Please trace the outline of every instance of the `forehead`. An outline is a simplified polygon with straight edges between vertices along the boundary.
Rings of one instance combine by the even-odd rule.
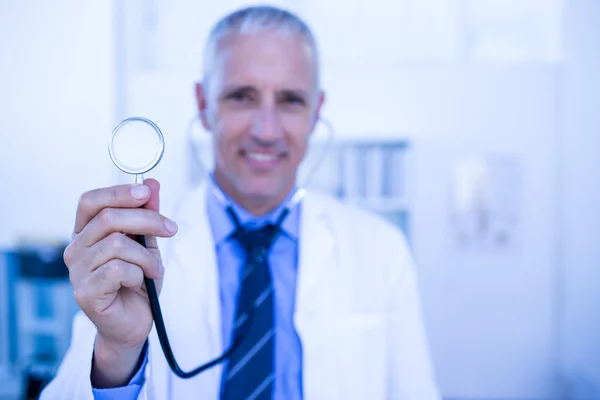
[[[307,91],[316,87],[316,68],[314,56],[309,45],[299,35],[287,34],[279,34],[275,32],[263,32],[248,34],[235,34],[225,38],[221,41],[216,55],[214,76],[218,82],[214,82],[219,90],[226,86],[245,85],[251,85],[263,90],[292,89],[303,89]]]

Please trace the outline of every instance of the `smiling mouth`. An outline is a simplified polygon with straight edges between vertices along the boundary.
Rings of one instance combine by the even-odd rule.
[[[265,170],[270,169],[274,167],[285,157],[285,153],[275,153],[269,152],[269,153],[257,151],[250,151],[242,150],[240,153],[248,165],[254,169]]]
[[[278,155],[274,154],[270,154],[253,152],[246,152],[245,155],[248,158],[254,161],[262,162],[266,162],[275,161],[279,158]]]

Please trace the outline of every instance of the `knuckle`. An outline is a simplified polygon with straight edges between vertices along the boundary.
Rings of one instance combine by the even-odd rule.
[[[161,218],[160,218],[159,214],[152,210],[140,208],[135,210],[139,219],[144,225],[147,228],[152,229],[155,225],[159,223]]]
[[[112,224],[114,220],[114,212],[112,209],[108,208],[103,208],[98,214],[99,223],[106,227],[110,227]]]
[[[153,210],[149,209],[139,208],[138,211],[144,219],[148,221],[155,222],[160,221],[162,218],[159,213]]]
[[[78,201],[78,211],[83,212],[89,211],[93,206],[93,195],[91,191],[87,192],[86,192],[81,195]]]
[[[73,264],[75,257],[75,248],[76,246],[75,241],[72,241],[65,249],[63,253],[63,260],[65,264],[69,269],[72,264]]]
[[[75,287],[74,288],[74,298],[76,302],[79,306],[83,308],[83,305],[85,305],[87,301],[89,296],[88,294],[88,290],[86,290],[85,286],[79,285]]]
[[[117,279],[119,278],[122,272],[124,266],[121,260],[116,259],[112,259],[114,260],[109,261],[105,266],[104,274],[106,279],[113,280]]]
[[[113,204],[117,204],[118,202],[119,197],[118,192],[116,187],[113,186],[108,189],[108,193],[110,200],[112,203]]]
[[[102,266],[95,271],[95,276],[96,280],[101,282],[102,281],[106,280],[107,278],[106,264],[103,266]]]
[[[114,232],[109,235],[107,239],[112,249],[117,250],[122,249],[125,245],[125,237],[122,233],[118,232]]]

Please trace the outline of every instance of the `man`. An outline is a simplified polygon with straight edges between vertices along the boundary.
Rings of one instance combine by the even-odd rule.
[[[273,226],[296,192],[296,173],[325,98],[319,87],[318,53],[313,35],[303,22],[291,13],[272,7],[250,7],[227,16],[213,28],[206,50],[203,82],[196,87],[197,103],[204,127],[213,134],[216,161],[211,181],[190,195],[174,218],[177,223],[159,214],[159,184],[153,179],[143,185],[106,187],[83,194],[79,202],[72,242],[64,253],[77,301],[84,313],[75,320],[72,345],[54,381],[45,390],[42,399],[336,399],[438,399],[421,320],[416,278],[409,252],[400,232],[373,215],[311,192],[289,212],[269,243],[250,242],[248,234],[268,224]],[[169,369],[157,338],[143,284],[143,275],[156,280],[170,341],[179,365],[186,371],[218,356],[236,339],[242,339],[227,361],[189,380],[177,378]],[[147,234],[148,249],[144,249],[127,235]],[[156,237],[170,238],[162,258]],[[267,259],[257,257],[256,248],[266,249]],[[225,210],[230,203],[234,216]]]

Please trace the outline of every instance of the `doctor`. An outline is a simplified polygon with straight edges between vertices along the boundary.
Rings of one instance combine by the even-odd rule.
[[[72,240],[64,255],[76,299],[83,312],[75,318],[72,344],[55,378],[46,388],[41,399],[174,399],[376,399],[439,400],[420,313],[417,279],[409,250],[401,233],[383,220],[365,211],[310,192],[290,211],[270,241],[250,233],[275,223],[297,189],[296,172],[306,152],[308,139],[318,119],[324,96],[320,89],[317,46],[310,30],[297,16],[274,7],[260,6],[236,11],[218,22],[212,31],[206,49],[203,81],[196,88],[197,103],[204,127],[212,133],[216,163],[210,182],[193,192],[171,220],[159,214],[159,183],[149,178],[144,185],[126,185],[94,190],[81,195]],[[220,355],[239,334],[244,338],[227,361],[189,380],[178,379],[170,370],[161,351],[143,285],[143,274],[156,280],[169,338],[179,365],[186,371]],[[148,250],[124,234],[147,234]],[[225,212],[226,203],[233,207],[235,218]],[[156,237],[167,238],[158,249]]]

